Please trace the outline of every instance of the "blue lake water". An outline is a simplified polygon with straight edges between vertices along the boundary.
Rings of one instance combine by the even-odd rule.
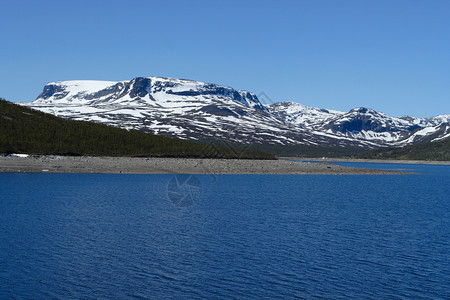
[[[402,176],[363,175],[353,176],[313,175],[228,175],[216,176],[75,174],[0,174],[0,298],[165,298],[347,298],[396,299],[421,298],[450,299],[450,166],[388,165],[370,164],[375,167],[391,169],[411,169],[422,174]]]

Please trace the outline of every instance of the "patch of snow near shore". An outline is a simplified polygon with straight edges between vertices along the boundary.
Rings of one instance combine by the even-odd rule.
[[[11,156],[25,158],[30,156],[27,154],[11,154]]]

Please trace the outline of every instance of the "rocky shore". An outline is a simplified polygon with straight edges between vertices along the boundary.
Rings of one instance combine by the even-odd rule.
[[[325,163],[312,163],[284,160],[248,160],[226,159],[201,159],[179,158],[141,158],[119,157],[81,157],[59,156],[13,156],[0,156],[0,172],[38,172],[61,173],[117,173],[140,174],[319,174],[352,175],[378,174],[382,175],[397,174],[408,174],[402,172],[346,167]]]

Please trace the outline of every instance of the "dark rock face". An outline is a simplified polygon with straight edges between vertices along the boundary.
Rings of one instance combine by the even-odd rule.
[[[156,81],[158,82],[153,82],[151,88],[152,88],[152,92],[161,92],[165,90],[167,88],[175,87],[176,84],[173,82],[164,82]],[[166,93],[168,92],[167,90]]]
[[[359,117],[354,118],[354,119],[344,122],[340,124],[336,124],[332,126],[332,130],[336,131],[345,132],[359,132],[365,130],[365,131],[384,132],[389,131],[389,128],[384,127],[381,123],[376,121],[369,118]]]
[[[70,93],[64,89],[64,87],[52,84],[47,84],[44,88],[43,92],[38,96],[38,98],[47,99],[54,95],[55,99],[61,99],[68,95]]]
[[[202,88],[198,90],[178,91],[176,92],[170,89],[166,90],[166,93],[175,95],[188,96],[209,95],[213,95],[230,96],[234,90],[216,86],[212,84],[207,84],[202,87]],[[172,86],[168,86],[166,87],[170,87]]]
[[[407,127],[407,130],[411,132],[413,132],[417,130],[418,129],[422,128],[422,127],[416,124],[417,125],[414,125]]]
[[[204,92],[191,90],[187,91],[181,91],[175,92],[169,89],[169,90],[166,91],[166,93],[174,95],[187,96],[195,96],[209,94]]]
[[[358,107],[360,108],[356,108],[349,111],[355,113],[365,114],[369,112],[370,112],[369,109],[362,107]]]
[[[243,92],[244,96],[244,99],[247,99],[256,103],[258,103],[258,105],[253,107],[267,112],[269,111],[265,106],[261,104],[257,96],[249,92],[245,91]]]
[[[230,109],[225,107],[220,107],[212,105],[208,105],[201,108],[200,111],[210,114],[216,115],[219,116],[236,116],[239,114],[237,114]]]
[[[111,96],[109,97],[108,97],[106,101],[111,99],[116,94],[120,92],[123,88],[123,83],[119,83],[107,88],[94,93],[88,94],[83,95],[83,98],[87,100],[92,100],[109,95]]]
[[[95,93],[84,95],[83,98],[89,100],[97,99],[104,96],[111,95],[101,102],[106,102],[106,101],[118,99],[128,94],[133,98],[143,97],[148,94],[148,91],[151,85],[151,79],[146,78],[138,77],[127,83],[120,82],[112,86],[105,89],[99,91]]]
[[[132,88],[129,93],[131,98],[139,97],[143,97],[148,94],[148,92],[151,86],[151,80],[152,79],[139,77],[134,79],[130,82],[130,85],[132,85]]]

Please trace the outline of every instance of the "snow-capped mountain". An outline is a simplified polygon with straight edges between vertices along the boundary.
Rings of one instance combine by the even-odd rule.
[[[306,127],[311,126],[327,119],[339,116],[345,113],[345,112],[333,110],[322,109],[305,105],[296,102],[288,101],[283,102],[278,102],[268,106],[269,110],[274,114],[285,122],[292,123],[301,126]]]
[[[367,108],[362,107],[353,109],[346,113],[341,111],[322,109],[287,101],[281,102],[268,106],[270,111],[285,121],[300,125],[313,131],[327,133],[339,137],[346,137],[352,139],[363,140],[372,142],[380,146],[399,146],[427,141],[444,139],[448,136],[450,128],[450,115],[441,115],[430,118],[419,118],[407,116],[399,118],[387,116],[386,114]]]
[[[118,82],[108,81],[75,81],[53,82],[46,85],[43,91],[34,102],[20,104],[62,117],[79,120],[94,121],[129,129],[135,129],[162,135],[174,136],[180,138],[198,140],[219,139],[240,143],[297,144],[327,146],[348,146],[375,147],[391,145],[402,145],[446,138],[450,132],[450,115],[442,115],[427,119],[408,117],[394,118],[367,108],[356,108],[346,112],[316,108],[293,102],[279,102],[265,107],[255,94],[245,91],[237,91],[230,87],[190,80],[159,77],[138,77],[131,80]]]
[[[421,127],[420,125],[409,122],[403,119],[391,117],[371,109],[361,107],[353,109],[348,112],[329,119],[317,125],[316,127],[330,133],[340,136],[344,136],[374,141],[378,143],[389,142],[395,142],[400,141],[408,137],[413,132]]]
[[[215,96],[216,99],[237,101],[247,106],[260,109],[266,111],[267,109],[262,105],[254,94],[244,91],[237,91],[229,87],[189,80],[158,77],[149,77],[147,78],[139,77],[128,81],[115,82],[109,81],[92,81],[88,80],[80,81],[74,81],[54,82],[47,84],[42,92],[34,103],[39,104],[54,104],[61,105],[65,104],[76,105],[100,105],[105,103],[135,106],[143,105],[153,102],[157,102],[167,107],[176,107],[181,105],[176,103],[188,97],[195,97],[199,100],[211,99]]]
[[[402,118],[390,117],[383,113],[371,109],[360,107],[351,110],[347,113],[340,115],[317,124],[314,128],[340,136],[352,137],[358,139],[362,139],[375,142],[381,145],[400,146],[413,143],[419,143],[429,139],[430,136],[439,133],[439,138],[446,134],[448,130],[445,124],[450,125],[448,116],[440,116],[427,119],[413,118],[409,119],[404,117]]]

